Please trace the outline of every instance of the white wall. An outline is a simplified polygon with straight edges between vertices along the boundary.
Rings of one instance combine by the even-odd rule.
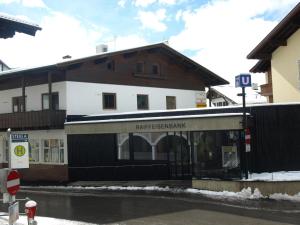
[[[42,94],[44,93],[48,93],[48,84],[42,84],[44,85],[39,85],[27,87],[25,88],[26,102],[27,103],[26,108],[27,111],[34,111],[41,110],[42,108]],[[0,92],[0,113],[11,113],[12,111],[12,99],[13,97],[22,96],[22,91],[21,87],[16,89],[12,89],[1,91]],[[52,83],[52,92],[59,92],[59,109],[66,109],[66,82],[60,82],[56,83]]]
[[[174,89],[160,88],[149,87],[131,86],[122,85],[104,84],[73,82],[67,82],[67,115],[84,114],[109,113],[114,112],[118,113],[120,112],[137,111],[137,94],[145,94],[149,96],[149,110],[166,110],[166,96],[176,96],[176,106],[178,109],[187,108],[196,108],[196,93],[200,91]],[[103,110],[102,105],[102,92],[116,93],[117,103],[117,110]]]

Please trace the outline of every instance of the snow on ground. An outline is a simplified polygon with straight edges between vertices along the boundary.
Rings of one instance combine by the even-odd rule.
[[[250,199],[260,199],[267,198],[277,200],[284,200],[295,201],[300,202],[300,192],[293,196],[285,194],[277,193],[279,194],[273,194],[269,196],[263,196],[258,189],[253,190],[249,187],[239,192],[222,191],[218,192],[216,191],[202,190],[191,188],[184,189],[176,188],[165,187],[149,186],[145,187],[131,186],[102,186],[96,187],[68,186],[26,186],[21,189],[32,189],[47,190],[52,189],[50,190],[71,191],[104,191],[102,190],[111,191],[134,191],[163,192],[176,193],[197,194],[204,195],[211,198],[224,199],[237,199],[241,200]]]
[[[249,181],[300,181],[300,171],[278,171],[280,172],[264,173],[255,173],[249,174],[249,179],[246,180]]]
[[[36,220],[38,225],[95,225],[97,224],[88,223],[84,222],[67,220],[51,218],[47,217],[35,217],[35,221]],[[25,216],[20,216],[19,220],[13,225],[27,225],[27,217]],[[8,217],[1,217],[0,220],[0,225],[8,225]]]

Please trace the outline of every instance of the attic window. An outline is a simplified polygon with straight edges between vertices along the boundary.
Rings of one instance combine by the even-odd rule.
[[[160,68],[159,64],[153,64],[152,67],[152,74],[157,75],[161,74],[160,73]]]
[[[112,60],[108,62],[107,65],[107,69],[110,70],[114,71],[115,69],[115,64],[114,60]]]
[[[137,62],[136,65],[136,73],[139,74],[143,74],[144,72],[144,62]]]

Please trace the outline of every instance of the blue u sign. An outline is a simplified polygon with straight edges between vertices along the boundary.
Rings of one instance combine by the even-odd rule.
[[[251,87],[251,75],[249,74],[241,74],[235,77],[235,87]]]

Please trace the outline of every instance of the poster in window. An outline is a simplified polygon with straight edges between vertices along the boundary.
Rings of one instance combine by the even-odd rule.
[[[237,146],[222,146],[222,164],[224,168],[234,168],[238,167],[239,163],[237,153]]]

